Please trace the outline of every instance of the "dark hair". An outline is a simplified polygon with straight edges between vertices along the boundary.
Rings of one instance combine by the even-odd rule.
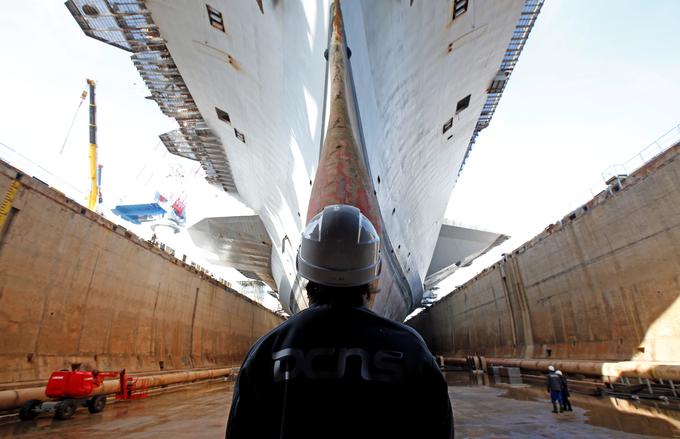
[[[322,285],[309,281],[306,287],[307,295],[310,305],[335,305],[356,307],[364,305],[368,299],[371,291],[369,284],[351,287],[334,287]]]

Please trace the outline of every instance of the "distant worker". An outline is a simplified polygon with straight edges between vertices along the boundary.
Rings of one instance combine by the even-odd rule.
[[[226,433],[227,439],[256,438],[425,438],[453,438],[453,416],[445,379],[420,335],[408,326],[376,315],[365,306],[371,294],[370,284],[380,275],[380,238],[370,221],[356,207],[345,205],[326,206],[305,228],[297,258],[299,274],[309,280],[306,289],[310,306],[292,317],[258,341],[247,355],[236,382]]]
[[[556,374],[560,376],[561,382],[561,389],[562,405],[566,411],[573,411],[569,399],[570,393],[569,393],[567,380],[560,370],[556,370]]]
[[[554,366],[550,365],[549,368],[549,372],[547,375],[546,380],[547,390],[550,395],[551,400],[553,407],[553,413],[558,413],[558,403],[559,405],[559,414],[563,411],[561,395],[562,382],[561,378],[555,371]]]

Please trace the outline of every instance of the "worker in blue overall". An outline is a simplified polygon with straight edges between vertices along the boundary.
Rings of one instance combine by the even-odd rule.
[[[553,413],[558,413],[558,405],[559,407],[559,413],[562,413],[563,409],[562,397],[561,393],[562,385],[562,380],[560,376],[555,372],[555,368],[551,365],[549,368],[549,373],[547,374],[546,381],[547,390],[550,395],[551,400],[553,407]]]
[[[573,411],[571,404],[569,400],[570,392],[569,393],[568,383],[566,378],[560,370],[557,370],[556,373],[561,379],[561,390],[562,406],[565,411]]]
[[[299,274],[309,281],[306,288],[310,306],[289,319],[257,342],[246,356],[235,385],[226,433],[227,439],[255,438],[259,439],[278,438],[453,438],[453,416],[445,380],[422,338],[413,328],[377,315],[365,306],[371,292],[369,285],[380,275],[380,238],[370,221],[354,206],[332,204],[312,219],[305,229],[297,258]]]

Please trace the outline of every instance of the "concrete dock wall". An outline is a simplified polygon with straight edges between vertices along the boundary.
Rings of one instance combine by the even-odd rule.
[[[494,357],[661,361],[666,363],[680,360],[680,146],[676,145],[622,181],[621,189],[604,192],[489,268],[430,308],[407,322],[422,333],[431,349],[437,354],[459,356],[474,353]]]
[[[0,161],[0,197],[4,197],[13,181],[19,181],[20,185],[0,233],[0,383],[46,379],[53,370],[70,367],[74,364],[104,370],[125,367],[132,371],[151,371],[239,364],[253,342],[282,321],[279,316],[136,236],[93,213],[37,180],[19,175],[17,170]]]

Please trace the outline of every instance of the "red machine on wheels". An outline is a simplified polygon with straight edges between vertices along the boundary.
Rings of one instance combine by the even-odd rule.
[[[136,378],[129,376],[123,368],[120,372],[110,371],[103,372],[97,371],[82,371],[78,370],[70,371],[65,370],[53,372],[48,381],[45,393],[51,401],[31,400],[24,404],[19,412],[20,419],[25,420],[35,419],[42,412],[54,412],[55,419],[64,420],[72,417],[78,407],[87,407],[90,413],[97,413],[104,410],[106,403],[106,394],[99,394],[91,396],[92,392],[101,386],[105,378],[119,377],[119,388],[116,395],[116,399],[135,399],[147,396],[144,392],[134,394]]]

